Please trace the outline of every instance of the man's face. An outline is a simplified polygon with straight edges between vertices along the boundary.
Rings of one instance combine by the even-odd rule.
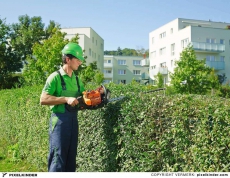
[[[68,66],[73,70],[77,70],[78,68],[82,63],[83,62],[78,59],[74,57],[74,59],[73,57],[71,61],[68,57],[67,62]]]

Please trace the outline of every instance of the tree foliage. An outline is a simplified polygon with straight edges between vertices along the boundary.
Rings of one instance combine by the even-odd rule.
[[[62,33],[59,29],[53,29],[53,35],[48,39],[42,41],[42,43],[36,43],[33,47],[33,54],[31,57],[27,55],[27,59],[28,63],[25,67],[23,74],[24,77],[27,85],[30,85],[35,83],[38,84],[43,84],[49,75],[55,71],[59,69],[62,64],[62,54],[61,52],[63,48],[69,41],[69,40],[65,38],[66,33]],[[81,66],[80,65],[77,71],[73,71],[78,75],[79,75],[85,84],[88,82],[95,81],[96,83],[100,82],[101,84],[103,80],[103,76],[101,77],[102,74],[97,70],[97,65],[96,63],[92,63],[91,62],[89,66],[86,66],[85,60]],[[70,40],[71,42],[75,42],[78,43],[79,35],[78,37],[78,34]],[[84,59],[87,59],[86,55]]]
[[[13,48],[9,42],[10,29],[10,25],[6,25],[5,19],[0,19],[0,89],[9,88],[11,88],[13,85],[13,78],[11,74],[14,72],[19,72],[22,66],[22,64],[19,58],[17,58],[16,52]]]
[[[10,88],[13,86],[13,82],[12,77],[15,72],[20,71],[23,67],[23,74],[24,84],[28,85],[39,84],[44,83],[48,76],[53,72],[59,69],[62,64],[62,56],[61,52],[63,48],[69,41],[78,43],[79,38],[78,34],[70,40],[66,39],[65,38],[66,33],[62,33],[60,30],[60,25],[54,22],[55,21],[50,21],[49,25],[45,29],[45,25],[42,21],[41,17],[30,17],[27,15],[19,16],[19,22],[11,25],[6,25],[5,20],[0,19],[0,88]],[[94,64],[87,66],[85,60],[83,63],[75,73],[82,76],[86,82],[93,81],[102,83],[103,79],[103,74],[96,69]],[[82,71],[86,69],[86,72],[82,72]],[[84,59],[87,59],[86,55]]]
[[[24,78],[27,84],[40,83],[44,83],[48,76],[53,72],[59,69],[62,64],[62,59],[61,61],[62,56],[61,51],[65,45],[66,44],[68,43],[68,40],[64,40],[64,36],[66,36],[57,29],[55,29],[53,33],[54,33],[49,39],[41,41],[43,42],[41,43],[35,43],[33,47],[33,56],[27,56],[27,59],[26,59],[28,63],[25,67],[23,73]]]
[[[104,51],[104,55],[108,55],[121,56],[143,56],[145,54],[146,57],[150,56],[149,55],[149,51],[144,49],[145,48],[137,49],[138,50],[127,48],[121,49],[119,46],[117,50],[114,50],[110,51],[106,50]]]
[[[19,22],[11,25],[11,29],[12,31],[10,35],[11,43],[13,47],[17,53],[18,57],[23,61],[27,61],[26,60],[28,54],[31,58],[32,52],[32,46],[36,43],[40,43],[45,39],[49,38],[52,34],[54,28],[59,28],[59,25],[54,22],[55,21],[50,21],[50,23],[46,29],[45,30],[45,25],[46,24],[42,23],[42,18],[38,16],[30,17],[27,15],[23,15],[25,16],[19,16]]]
[[[163,88],[164,86],[164,81],[163,76],[159,71],[158,73],[155,78],[156,78],[156,84],[158,88]]]
[[[176,67],[173,74],[171,74],[171,82],[178,93],[200,94],[204,94],[210,89],[218,86],[218,80],[217,76],[214,76],[214,75],[211,68],[205,65],[205,60],[198,60],[192,46],[190,44],[188,47],[183,50],[180,56],[180,60],[176,61]]]
[[[78,72],[80,77],[82,81],[85,85],[89,82],[92,82],[98,85],[99,85],[103,82],[104,78],[103,72],[102,74],[97,68],[97,64],[96,62],[92,62],[94,63],[90,63],[87,67],[86,65],[82,70]]]

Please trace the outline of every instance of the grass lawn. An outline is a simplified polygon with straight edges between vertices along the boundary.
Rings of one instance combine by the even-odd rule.
[[[24,161],[21,161],[17,163],[9,162],[8,160],[4,159],[1,157],[0,158],[0,172],[38,172],[38,170],[33,166],[29,164]]]
[[[2,157],[0,157],[0,172],[38,172],[38,171],[33,165],[29,164],[25,161],[21,161],[17,163],[10,162],[6,159],[5,159]]]
[[[6,158],[6,150],[4,146],[5,145],[3,141],[0,142],[4,144],[1,144],[0,147],[0,172],[38,172],[37,168],[25,161],[13,162]]]

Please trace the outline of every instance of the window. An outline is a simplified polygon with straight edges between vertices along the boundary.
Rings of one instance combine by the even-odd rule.
[[[161,62],[160,67],[166,67],[166,62],[162,63]]]
[[[118,75],[125,75],[126,74],[126,70],[120,69],[118,71]]]
[[[215,43],[216,39],[212,38],[206,38],[206,43]]]
[[[96,46],[97,44],[97,39],[96,41]]]
[[[220,44],[225,44],[225,43],[224,39],[220,39]]]
[[[103,44],[101,42],[101,48],[103,51]]]
[[[166,52],[166,48],[164,47],[165,48],[161,48],[159,52],[160,55],[164,55]]]
[[[126,60],[118,60],[118,65],[126,65]]]
[[[154,44],[154,37],[152,37],[152,44]]]
[[[156,57],[156,51],[152,51],[154,52],[151,52],[151,57],[154,58]]]
[[[215,61],[215,56],[209,55],[211,56],[206,56],[206,61]]]
[[[139,70],[133,70],[133,74],[136,75],[141,75],[141,71]]]
[[[170,29],[171,35],[173,32],[173,28]]]
[[[139,60],[133,60],[133,65],[141,65],[141,61]]]
[[[171,55],[174,56],[175,54],[175,43],[173,44],[171,44]]]
[[[225,56],[220,56],[220,61],[224,61]]]
[[[166,32],[164,32],[159,35],[160,39],[166,37]]]
[[[104,74],[111,74],[112,72],[112,70],[108,69],[104,69]]]
[[[152,66],[151,65],[151,69],[156,69],[156,65]]]
[[[94,43],[94,37],[92,37],[92,43]]]
[[[189,43],[189,39],[187,38],[183,40],[181,40],[181,46],[182,48],[186,48]]]
[[[104,63],[111,63],[111,60],[104,60]]]
[[[91,56],[91,48],[89,48],[89,56]]]
[[[108,79],[107,79],[102,82],[104,83],[110,83],[112,81]]]
[[[118,83],[121,83],[126,84],[126,80],[118,80]]]

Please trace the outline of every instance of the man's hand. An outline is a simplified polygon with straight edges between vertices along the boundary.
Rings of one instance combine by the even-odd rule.
[[[103,94],[104,92],[104,88],[102,86],[96,89],[96,90],[100,92],[100,94]]]
[[[71,105],[72,107],[75,106],[79,103],[77,98],[71,97],[66,97],[66,100],[67,104]]]

